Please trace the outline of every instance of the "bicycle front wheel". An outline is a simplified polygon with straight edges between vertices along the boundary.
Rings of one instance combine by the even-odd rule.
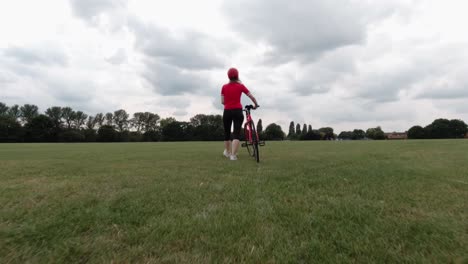
[[[252,121],[251,125],[252,133],[252,142],[253,156],[257,162],[258,164],[259,160],[259,143],[257,131],[256,131],[254,123]]]
[[[258,164],[259,162],[259,147],[258,143],[254,143],[253,146],[254,156],[257,162]]]

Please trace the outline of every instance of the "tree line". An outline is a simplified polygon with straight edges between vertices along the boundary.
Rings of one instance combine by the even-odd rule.
[[[372,139],[376,140],[385,139],[385,134],[380,127],[366,129],[368,131],[364,131],[360,129],[356,129],[352,131],[343,131],[338,135],[334,133],[334,129],[330,127],[323,127],[316,130],[312,129],[312,125],[303,124],[302,129],[299,123],[295,125],[294,121],[290,121],[289,132],[286,139],[293,140],[329,140],[342,139],[349,140]]]
[[[408,138],[413,139],[435,139],[458,138],[462,138],[466,137],[468,131],[467,124],[463,121],[458,119],[454,119],[450,120],[441,118],[435,120],[430,124],[424,127],[418,125],[411,127],[408,131]]]
[[[361,129],[355,129],[351,131],[342,131],[339,135],[335,134],[333,128],[329,127],[324,127],[317,130],[312,129],[311,125],[303,124],[302,129],[300,124],[296,124],[292,120],[289,127],[289,132],[286,138],[290,140],[332,140],[336,139],[347,140],[361,140],[365,139],[378,140],[383,140],[387,139],[386,133],[378,126],[373,128],[369,128],[365,131]],[[431,124],[424,127],[416,126],[411,127],[407,132],[408,139],[441,139],[462,138],[466,137],[468,130],[468,126],[464,121],[457,119],[447,120],[449,119],[435,119]]]
[[[29,104],[8,106],[0,101],[0,142],[130,142],[165,141],[224,141],[224,133],[222,115],[209,115],[199,114],[192,117],[189,122],[179,121],[172,117],[162,118],[157,113],[145,112],[137,112],[131,116],[123,108],[113,112],[99,113],[93,116],[88,115],[82,111],[77,111],[69,107],[54,106],[46,109],[42,114],[37,105]],[[263,130],[262,120],[258,120],[257,129],[263,139],[268,140],[283,139],[281,127],[273,123],[269,125]]]
[[[123,108],[113,112],[101,113],[91,116],[81,111],[76,111],[70,107],[64,107],[56,106],[48,108],[41,114],[37,105],[29,104],[8,106],[0,101],[0,142],[133,142],[156,141],[222,141],[224,137],[222,115],[210,115],[198,114],[192,117],[188,122],[179,121],[172,117],[162,118],[157,113],[145,112],[137,112],[131,116]],[[280,125],[274,123],[270,124],[264,129],[261,118],[256,125],[261,140],[332,140],[336,139],[351,140],[371,139],[378,140],[387,139],[381,127],[370,128],[365,131],[361,129],[355,129],[351,131],[343,131],[337,135],[331,127],[325,127],[313,130],[311,125],[295,123],[291,121],[287,136],[283,131]],[[463,138],[468,131],[468,127],[464,121],[456,119],[437,119],[426,127],[414,126],[407,131],[408,139]],[[241,139],[244,133],[241,129]]]

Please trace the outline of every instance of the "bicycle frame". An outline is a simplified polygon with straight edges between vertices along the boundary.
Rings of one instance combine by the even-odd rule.
[[[246,112],[246,119],[247,119],[244,125],[245,129],[246,127],[246,132],[247,134],[245,136],[247,140],[250,144],[254,144],[259,142],[259,138],[258,133],[255,129],[255,135],[252,135],[252,128],[253,120],[250,113],[250,109],[243,110]]]

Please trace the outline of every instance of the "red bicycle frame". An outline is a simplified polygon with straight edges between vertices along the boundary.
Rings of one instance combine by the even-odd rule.
[[[246,114],[246,119],[247,119],[244,125],[246,134],[245,136],[247,140],[248,141],[253,144],[253,143],[257,142],[258,144],[259,140],[258,133],[255,129],[255,138],[253,138],[252,127],[253,119],[252,121],[251,115],[249,110],[245,110]]]

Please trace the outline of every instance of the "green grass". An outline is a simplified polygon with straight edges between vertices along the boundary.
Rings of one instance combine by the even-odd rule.
[[[272,142],[261,148],[261,164],[256,164],[243,148],[236,163],[222,157],[222,143],[60,144],[0,144],[0,263],[81,263],[137,262],[142,263],[314,263],[366,262],[383,263],[467,263],[468,257],[468,140],[429,141],[333,142]]]

